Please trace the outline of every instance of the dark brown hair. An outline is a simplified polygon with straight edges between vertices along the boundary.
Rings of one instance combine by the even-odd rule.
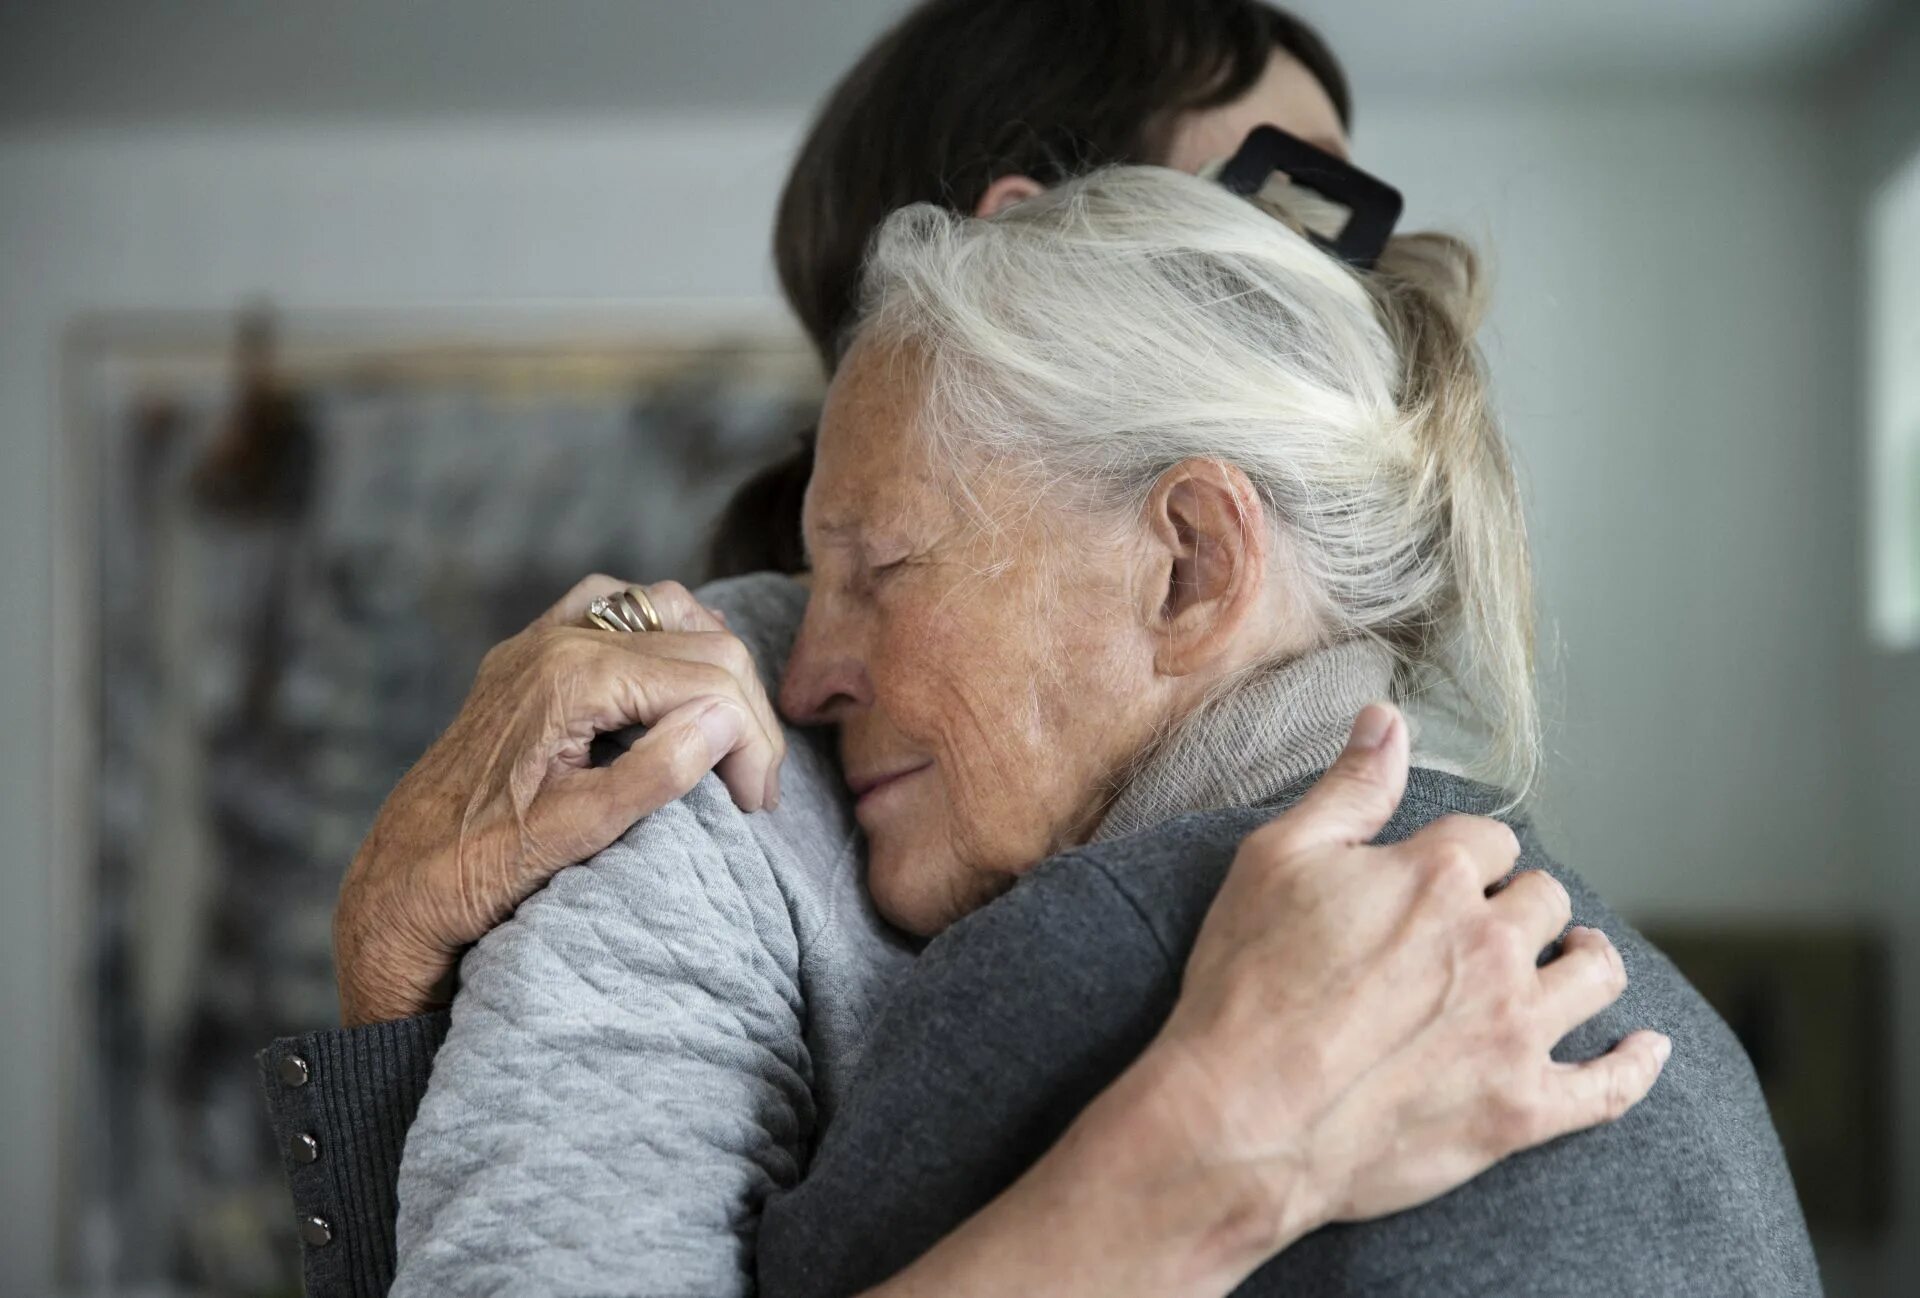
[[[1254,0],[925,0],[880,38],[844,76],[822,106],[797,157],[779,202],[772,249],[784,294],[830,371],[836,362],[855,307],[860,268],[870,237],[890,212],[919,201],[971,213],[993,179],[1017,173],[1047,186],[1102,165],[1158,161],[1181,115],[1232,103],[1259,81],[1276,46],[1300,60],[1326,90],[1344,126],[1351,126],[1351,100],[1343,70],[1317,33],[1298,18]],[[712,575],[805,566],[799,540],[799,504],[811,466],[811,432],[792,455],[746,482],[722,514],[709,555]]]

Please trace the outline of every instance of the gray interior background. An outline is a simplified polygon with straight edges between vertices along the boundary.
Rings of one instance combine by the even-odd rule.
[[[1884,1247],[1825,1255],[1834,1293],[1900,1293],[1920,1256],[1920,883],[1912,829],[1920,771],[1920,656],[1875,653],[1864,638],[1865,219],[1873,194],[1920,150],[1920,7],[1903,0],[1629,0],[1564,6],[1505,0],[1304,2],[1348,62],[1358,91],[1357,157],[1407,190],[1414,219],[1485,239],[1499,271],[1490,347],[1510,431],[1526,465],[1547,619],[1561,647],[1545,822],[1564,855],[1627,912],[1646,917],[1878,918],[1895,928],[1899,1223]],[[87,890],[61,796],[81,759],[74,546],[60,384],[62,338],[89,312],[224,310],[261,293],[292,313],[383,309],[506,329],[525,315],[606,322],[678,312],[757,312],[776,296],[765,247],[778,183],[811,104],[897,5],[873,0],[662,3],[316,0],[157,4],[0,2],[0,1013],[0,1293],[46,1293],[58,1240],[59,1102],[76,1066],[71,1019]]]

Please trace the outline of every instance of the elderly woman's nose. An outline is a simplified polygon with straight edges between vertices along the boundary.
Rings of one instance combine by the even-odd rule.
[[[823,724],[839,720],[849,708],[871,701],[864,668],[854,655],[828,641],[819,631],[803,625],[787,664],[780,690],[779,704],[781,713],[794,724]]]

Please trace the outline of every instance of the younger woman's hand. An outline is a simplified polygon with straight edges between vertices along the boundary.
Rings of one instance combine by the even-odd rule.
[[[664,627],[659,632],[615,633],[582,624],[592,600],[624,589],[627,583],[597,574],[584,580],[526,629],[488,651],[459,715],[389,795],[345,877],[334,919],[335,956],[343,1019],[348,1025],[401,1017],[432,1007],[461,950],[500,922],[559,869],[595,855],[641,817],[686,794],[709,769],[717,771],[738,805],[749,812],[778,802],[777,770],[785,752],[784,735],[748,648],[677,582],[645,587]],[[589,765],[593,737],[638,723],[650,728],[629,750],[605,768]]]
[[[1460,815],[1436,821],[1398,845],[1370,846],[1400,802],[1408,772],[1408,731],[1397,711],[1376,703],[1360,715],[1343,756],[1298,805],[1246,839],[1200,931],[1176,1009],[1150,1052],[1201,1155],[1251,1175],[1271,1211],[1254,1229],[1255,1265],[1282,1244],[1326,1222],[1384,1216],[1450,1191],[1514,1152],[1618,1117],[1647,1094],[1663,1068],[1671,1043],[1655,1031],[1634,1032],[1601,1057],[1579,1064],[1556,1064],[1548,1053],[1562,1037],[1618,999],[1627,972],[1609,939],[1596,929],[1573,928],[1548,964],[1535,961],[1568,927],[1571,903],[1564,887],[1543,871],[1522,872],[1500,887],[1521,851],[1512,830],[1497,821]]]

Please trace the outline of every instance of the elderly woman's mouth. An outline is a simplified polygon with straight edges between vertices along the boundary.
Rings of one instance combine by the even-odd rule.
[[[867,808],[892,789],[918,773],[931,769],[933,763],[929,760],[914,765],[878,770],[848,777],[849,787],[856,797],[856,810]]]

